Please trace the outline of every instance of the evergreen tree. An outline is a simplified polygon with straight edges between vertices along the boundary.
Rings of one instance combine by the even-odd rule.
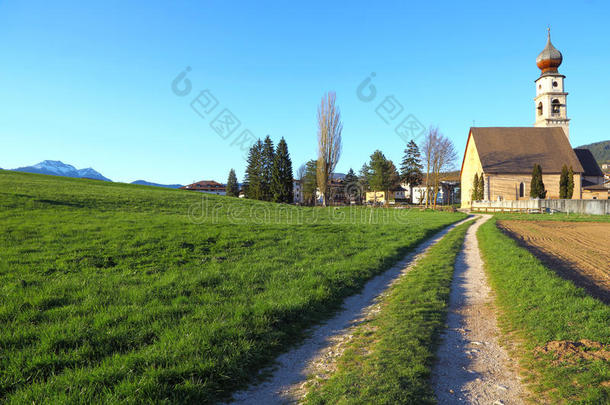
[[[226,189],[226,194],[227,196],[238,197],[239,195],[239,187],[234,169],[230,169],[230,171],[227,182]]]
[[[560,184],[559,191],[559,198],[562,199],[566,199],[568,194],[568,181],[569,183],[568,176],[569,176],[568,171],[567,165],[564,164],[562,168],[560,177],[559,186]]]
[[[344,179],[344,182],[347,184],[352,184],[357,182],[358,180],[358,178],[352,168],[350,168]]]
[[[246,170],[244,181],[244,185],[245,195],[247,198],[261,200],[263,195],[262,184],[262,160],[263,144],[259,138],[252,146],[250,149],[247,161],[248,163]]]
[[[530,197],[544,199],[546,196],[546,192],[542,177],[542,167],[538,164],[534,164],[532,174],[530,189]]]
[[[283,203],[293,203],[293,180],[292,165],[287,145],[283,137],[278,144],[275,153],[272,174],[272,193],[273,201]]]
[[[272,201],[272,177],[273,167],[275,154],[273,142],[268,134],[263,142],[263,146],[261,154],[261,191],[262,195],[261,199],[268,201]]]
[[[362,186],[359,182],[359,180],[352,168],[350,168],[344,179],[345,189],[345,193],[347,197],[348,197],[350,201],[355,201],[359,203],[363,193]]]
[[[306,204],[313,205],[315,204],[316,191],[317,185],[317,160],[311,160],[306,163],[305,168],[305,173],[303,177],[303,183],[302,185],[304,200]]]
[[[472,185],[471,198],[472,201],[478,201],[479,199],[479,191],[478,193],[479,187],[478,174],[476,173],[475,172]]]
[[[371,155],[371,159],[369,164],[370,170],[369,186],[374,191],[382,191],[386,192],[386,205],[389,201],[389,191],[401,180],[393,163],[389,160],[387,160],[381,151],[377,150]]]
[[[568,177],[567,194],[566,198],[569,199],[573,198],[574,186],[574,172],[572,167],[571,165],[568,171]]]
[[[416,143],[412,139],[407,145],[407,147],[404,151],[405,154],[402,161],[400,172],[401,180],[413,187],[421,185],[423,181],[423,176],[420,151]]]
[[[364,192],[369,191],[370,191],[370,187],[369,180],[370,182],[371,173],[370,168],[366,162],[362,167],[359,173],[358,179],[361,185]]]
[[[485,199],[485,190],[484,177],[482,172],[480,176],[479,175],[478,190],[478,200],[482,201],[483,200]]]

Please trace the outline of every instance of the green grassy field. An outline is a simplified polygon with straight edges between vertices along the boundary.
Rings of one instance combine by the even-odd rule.
[[[160,403],[215,402],[247,383],[261,366],[266,365],[282,350],[302,337],[305,327],[331,314],[344,297],[358,290],[370,277],[384,270],[423,239],[466,215],[455,213],[357,208],[330,209],[302,208],[206,195],[185,191],[0,171],[0,403],[33,403]]]
[[[444,326],[455,260],[462,246],[466,231],[473,221],[469,221],[452,230],[437,244],[402,278],[392,288],[382,303],[382,309],[376,317],[358,327],[350,344],[338,361],[338,370],[327,380],[313,383],[306,402],[313,404],[423,404],[436,402],[429,380],[438,338]]]
[[[524,370],[529,371],[527,381],[536,393],[542,393],[551,398],[551,403],[582,403],[595,404],[610,403],[610,363],[602,360],[574,359],[570,361],[559,361],[555,355],[537,353],[536,349],[551,341],[578,341],[586,339],[606,345],[610,344],[610,307],[588,295],[585,291],[562,279],[544,265],[524,248],[519,247],[517,243],[497,229],[494,218],[479,227],[478,238],[481,251],[491,283],[497,297],[496,301],[501,311],[501,326],[505,334],[524,342],[516,354],[520,358]]]

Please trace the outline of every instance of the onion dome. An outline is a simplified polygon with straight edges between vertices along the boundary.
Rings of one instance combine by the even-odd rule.
[[[543,75],[549,73],[556,73],[558,72],[557,68],[561,65],[562,61],[562,56],[561,52],[554,47],[551,42],[550,35],[550,28],[548,34],[547,44],[543,50],[538,56],[536,60],[536,64],[541,70]]]

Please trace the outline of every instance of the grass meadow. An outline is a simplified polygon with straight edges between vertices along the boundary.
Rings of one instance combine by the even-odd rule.
[[[429,249],[428,253],[406,274],[394,285],[381,304],[381,311],[371,320],[360,325],[354,333],[354,338],[338,361],[337,371],[327,380],[314,381],[306,402],[312,404],[435,404],[436,400],[429,381],[438,339],[444,327],[455,260],[463,244],[466,231],[473,221],[469,221],[451,230],[441,241]]]
[[[422,240],[466,215],[459,213],[360,208],[301,208],[159,188],[0,171],[0,394],[0,403],[209,403],[228,398],[233,391],[251,381],[255,372],[300,338],[308,326],[331,314],[345,297],[359,289],[368,279],[384,270]]]
[[[521,360],[522,370],[528,374],[527,381],[536,394],[541,393],[551,399],[551,403],[580,403],[595,404],[610,403],[610,365],[607,361],[575,358],[564,361],[551,353],[540,353],[535,350],[552,341],[570,341],[575,342],[585,339],[606,345],[610,344],[610,308],[570,282],[562,279],[511,238],[503,234],[496,226],[494,218],[480,226],[478,233],[479,244],[489,278],[496,295],[496,301],[500,309],[500,324],[505,334],[523,343],[515,353]]]

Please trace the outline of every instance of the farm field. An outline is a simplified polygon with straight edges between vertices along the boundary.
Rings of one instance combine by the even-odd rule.
[[[545,263],[550,268],[556,271],[563,277],[586,289],[590,294],[608,304],[610,303],[610,223],[587,223],[547,221],[520,221],[500,220],[497,224],[501,229],[517,240]]]
[[[480,227],[477,233],[481,254],[486,266],[486,272],[496,296],[495,301],[499,309],[499,324],[510,347],[516,345],[512,351],[515,359],[519,359],[520,369],[525,376],[524,381],[532,391],[531,401],[540,403],[601,404],[610,402],[610,345],[610,307],[559,276],[515,240],[502,232],[493,218]]]
[[[491,212],[486,214],[492,215],[499,220],[512,220],[535,221],[548,221],[571,222],[601,222],[610,223],[610,215],[595,215],[579,214],[555,213],[551,214],[547,213],[513,213]]]
[[[277,354],[300,339],[308,326],[329,316],[346,296],[358,290],[368,279],[388,268],[413,247],[442,228],[465,217],[460,213],[354,208],[328,209],[295,207],[160,188],[0,171],[0,346],[0,402],[13,403],[212,402],[228,398],[232,392],[250,382],[257,369],[269,364]]]

